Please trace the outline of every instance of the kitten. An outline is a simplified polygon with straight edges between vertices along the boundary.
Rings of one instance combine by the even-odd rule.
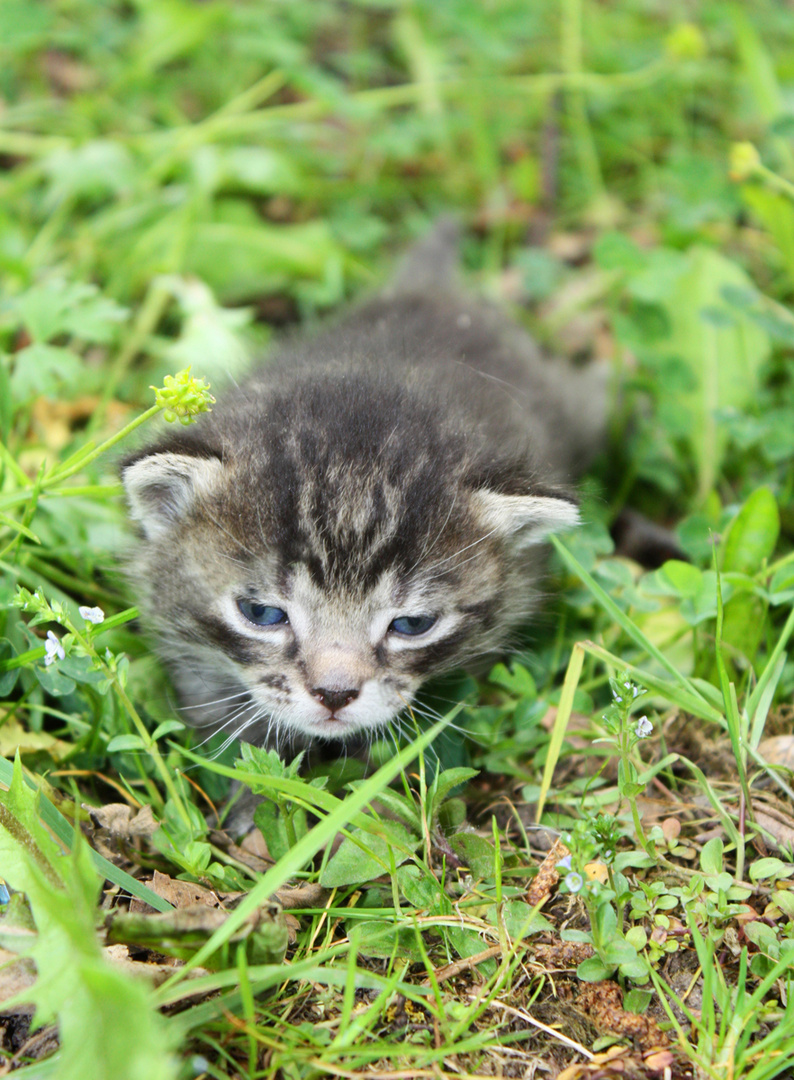
[[[546,534],[578,523],[577,505],[564,485],[599,447],[605,416],[601,375],[543,359],[532,339],[496,309],[463,293],[455,283],[455,227],[444,221],[412,252],[391,287],[313,337],[292,339],[196,424],[164,435],[126,460],[121,471],[131,514],[142,534],[131,567],[142,613],[155,634],[191,723],[252,742],[341,740],[385,725],[407,706],[427,677],[493,653],[534,608]]]

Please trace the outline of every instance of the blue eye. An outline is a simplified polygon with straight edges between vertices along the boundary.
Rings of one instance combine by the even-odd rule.
[[[405,636],[418,636],[427,632],[437,621],[437,616],[431,615],[421,615],[417,616],[404,616],[394,619],[389,626],[389,630],[395,633]]]
[[[289,622],[286,612],[279,608],[247,600],[238,600],[238,607],[248,621],[258,626],[273,626]]]

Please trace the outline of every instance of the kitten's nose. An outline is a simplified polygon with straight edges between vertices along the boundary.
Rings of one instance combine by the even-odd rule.
[[[320,702],[333,712],[345,706],[359,696],[359,690],[354,688],[342,690],[337,690],[322,688],[315,688],[311,690],[311,694],[320,700]]]

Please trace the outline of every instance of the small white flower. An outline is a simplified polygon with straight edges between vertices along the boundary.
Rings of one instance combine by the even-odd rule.
[[[60,641],[53,631],[48,631],[46,640],[44,642],[46,654],[44,660],[45,666],[48,666],[57,659],[65,659],[65,651]]]
[[[572,857],[569,853],[556,864],[556,868],[562,868],[570,872],[572,865]]]
[[[584,882],[581,874],[575,872],[571,872],[565,877],[564,882],[570,893],[578,893],[582,889]]]
[[[653,732],[653,726],[646,716],[641,716],[637,721],[635,730],[638,738],[646,738]]]
[[[100,607],[94,607],[80,606],[78,610],[81,617],[88,622],[96,625],[101,623],[105,620],[105,615],[103,611]]]
[[[622,698],[616,695],[615,696],[614,700],[619,703],[622,703],[623,699]]]

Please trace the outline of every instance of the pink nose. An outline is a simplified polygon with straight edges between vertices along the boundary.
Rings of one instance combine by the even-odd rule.
[[[358,689],[335,690],[323,688],[315,688],[311,690],[311,694],[315,697],[332,712],[336,712],[358,697],[359,693]]]

